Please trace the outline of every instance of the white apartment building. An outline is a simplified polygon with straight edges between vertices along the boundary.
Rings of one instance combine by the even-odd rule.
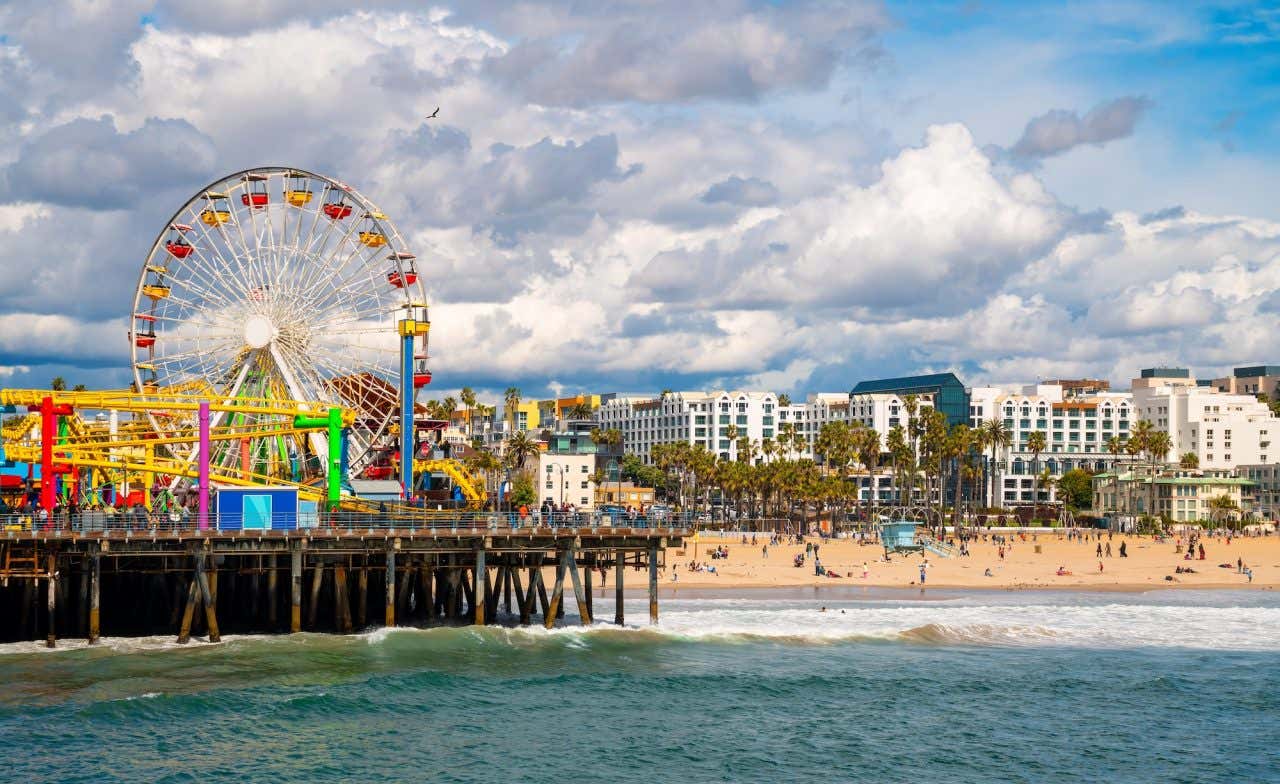
[[[779,413],[776,395],[770,392],[723,391],[704,392],[672,392],[655,398],[618,397],[604,402],[594,415],[602,428],[615,428],[622,432],[624,451],[639,457],[647,463],[652,463],[652,447],[658,444],[682,442],[702,446],[725,459],[737,460],[738,454],[737,439],[745,437],[754,442],[776,438]]]
[[[1273,415],[1269,407],[1250,393],[1236,394],[1221,392],[1216,387],[1199,385],[1184,369],[1156,369],[1142,371],[1142,376],[1134,381],[1133,399],[1138,418],[1151,421],[1156,428],[1169,434],[1171,446],[1165,460],[1176,463],[1184,453],[1196,453],[1200,469],[1230,469],[1240,465],[1256,465],[1280,462],[1280,445],[1273,446],[1272,441],[1280,432],[1280,419]]]
[[[574,505],[580,510],[590,510],[594,508],[596,493],[596,484],[591,477],[595,469],[596,457],[595,453],[560,453],[542,452],[539,456],[538,471],[535,480],[539,493],[540,503],[549,502],[555,506]]]
[[[1034,384],[1021,387],[975,387],[970,390],[970,425],[975,428],[991,418],[1001,419],[1012,435],[1012,445],[998,454],[995,480],[1000,488],[998,502],[1004,504],[1035,503],[1035,474],[1047,468],[1053,480],[1076,467],[1094,472],[1108,470],[1118,459],[1106,451],[1107,442],[1114,436],[1127,439],[1137,417],[1130,392],[1101,392],[1073,397],[1065,397],[1062,385]],[[1046,446],[1037,463],[1027,445],[1031,432],[1045,432]],[[1054,481],[1040,483],[1040,503],[1056,500]]]

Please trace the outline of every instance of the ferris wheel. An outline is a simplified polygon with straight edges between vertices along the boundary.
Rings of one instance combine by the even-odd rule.
[[[397,418],[401,365],[394,320],[425,302],[412,255],[389,219],[376,206],[344,183],[296,168],[261,167],[226,176],[196,194],[176,212],[154,242],[143,266],[133,304],[131,341],[135,381],[141,393],[173,387],[213,399],[279,399],[345,406],[358,412],[347,440],[349,466],[357,471],[369,461]],[[312,433],[304,437],[221,442],[211,456],[213,465],[251,464],[254,473],[283,477],[323,463],[325,436]],[[192,423],[151,415],[153,426],[162,435]],[[415,388],[429,381],[424,345],[414,364]],[[252,430],[252,417],[212,424]]]

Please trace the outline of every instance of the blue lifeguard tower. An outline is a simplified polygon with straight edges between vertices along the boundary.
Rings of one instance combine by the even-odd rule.
[[[924,549],[923,545],[917,542],[916,534],[919,523],[914,521],[898,521],[880,523],[880,535],[882,544],[885,549],[886,556],[894,552],[918,552]]]

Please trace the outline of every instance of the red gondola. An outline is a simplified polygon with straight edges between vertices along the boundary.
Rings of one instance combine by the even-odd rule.
[[[142,348],[148,348],[154,345],[156,341],[156,337],[154,329],[156,318],[153,316],[145,314],[135,314],[135,320],[142,323],[138,325],[143,331],[135,330],[130,333],[130,337],[137,347]]]
[[[345,201],[345,194],[342,190],[334,189],[329,189],[326,194],[326,203],[323,205],[322,210],[326,216],[333,220],[341,220],[351,215],[353,210],[352,206]]]
[[[413,384],[415,389],[421,388],[429,384],[432,379],[432,375],[427,366],[427,358],[424,354],[414,357],[413,374]]]
[[[242,204],[254,208],[261,208],[266,206],[270,200],[267,190],[267,176],[259,174],[250,174],[245,176],[246,186],[246,192],[241,195]]]
[[[397,263],[397,266],[387,273],[387,280],[393,287],[400,288],[415,284],[419,278],[414,265],[415,255],[407,252],[398,252],[389,255],[388,259]],[[405,267],[404,272],[401,276],[400,267]]]
[[[193,248],[186,240],[184,235],[191,230],[191,227],[183,224],[171,224],[170,229],[170,235],[165,244],[166,251],[175,258],[180,259],[184,259],[192,252]]]

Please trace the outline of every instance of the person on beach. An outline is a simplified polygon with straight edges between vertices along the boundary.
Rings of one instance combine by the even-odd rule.
[[[1198,554],[1199,560],[1205,560],[1206,556],[1205,548],[1204,547],[1203,542],[1200,542],[1198,550]]]
[[[1103,549],[1101,543],[1098,543],[1096,550],[1096,557],[1101,558],[1103,555]]]
[[[926,565],[922,563],[919,569],[919,582],[922,588],[923,588],[926,582]]]
[[[762,548],[762,555],[763,559],[768,559],[768,544],[766,543]]]
[[[1127,547],[1126,542],[1122,540],[1119,549],[1119,557],[1123,558],[1127,558]]]
[[[865,560],[862,565],[862,579],[867,579],[869,572],[868,564]]]
[[[1105,556],[1108,558],[1112,557],[1112,550],[1111,545],[1109,540],[1105,546]]]

